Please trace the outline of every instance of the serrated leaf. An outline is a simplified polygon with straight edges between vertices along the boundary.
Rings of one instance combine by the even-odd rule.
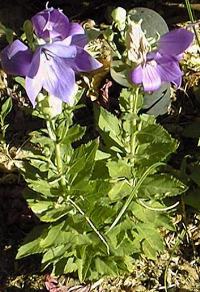
[[[45,249],[45,248],[49,247],[54,244],[55,241],[61,231],[63,227],[65,222],[64,221],[59,224],[55,225],[51,225],[49,226],[49,230],[47,236],[43,239],[40,241],[40,246]]]
[[[120,177],[130,179],[132,176],[132,169],[128,161],[118,159],[117,161],[112,160],[107,162],[107,165],[110,177],[113,178],[118,178]]]
[[[59,189],[59,187],[57,183],[53,184],[49,184],[49,182],[41,179],[42,178],[38,178],[38,180],[33,180],[28,178],[28,179],[25,180],[27,181],[29,188],[30,188],[36,192],[40,194],[42,194],[46,197],[51,197],[58,196],[60,192]]]
[[[111,201],[116,201],[121,200],[126,197],[129,196],[132,190],[132,187],[128,184],[126,180],[121,180],[123,181],[117,181],[113,186],[108,193],[109,199],[110,197]]]
[[[74,258],[70,257],[71,258],[68,258],[67,262],[64,268],[64,273],[71,273],[77,271],[78,268],[76,263],[74,262]]]
[[[81,181],[87,180],[91,177],[95,162],[95,157],[98,146],[98,142],[99,141],[95,140],[94,141],[85,145],[81,145],[80,147],[75,150],[71,160],[72,160],[72,164],[69,171],[67,175],[69,176],[69,181],[71,181],[71,185],[73,183],[74,185]]]
[[[112,139],[118,144],[122,147],[123,147],[123,145],[120,139],[121,133],[121,131],[119,125],[120,122],[118,118],[112,114],[101,107],[99,110],[99,114],[98,125],[99,127],[103,132],[108,134],[111,139]]]
[[[139,240],[141,241],[142,249],[146,257],[147,257],[150,259],[155,260],[157,256],[158,253],[163,251],[164,247],[163,242],[161,236],[157,230],[156,231],[155,226],[150,223],[147,224],[143,223],[139,223],[136,225],[137,233],[138,231],[138,236],[137,240]]]
[[[46,237],[47,231],[44,226],[37,226],[27,235],[22,246],[20,247],[16,256],[16,259],[19,259],[29,255],[37,253],[41,253],[43,252],[43,248],[41,248],[40,243],[40,241]]]
[[[69,128],[67,133],[65,137],[63,138],[62,143],[65,144],[72,144],[72,143],[81,139],[85,133],[86,129],[86,127],[82,127],[78,125],[75,125]]]
[[[48,249],[47,250],[44,254],[42,260],[43,268],[43,270],[45,265],[45,269],[49,264],[51,264],[52,261],[56,261],[58,259],[63,256],[63,255],[67,249],[67,246],[65,245],[59,245],[61,246],[50,247],[52,248]]]
[[[101,260],[98,256],[95,260],[95,265],[97,272],[101,275],[105,275],[116,276],[117,274],[116,265],[115,263],[110,261],[107,262],[104,260],[105,261]]]
[[[146,208],[142,205],[136,202],[132,202],[129,207],[134,217],[138,219],[138,221],[140,221],[147,224],[149,223],[153,225],[155,229],[162,227],[163,227],[170,230],[174,230],[173,224],[172,223],[166,211],[160,211],[166,208],[166,206],[162,204],[157,201],[148,201],[150,202],[145,202]],[[152,209],[148,209],[148,207],[150,208]]]
[[[171,175],[169,174],[160,173],[162,174],[155,174],[147,177],[144,181],[142,185],[139,190],[139,196],[152,198],[153,197],[159,199],[166,198],[164,197],[176,196],[181,194],[187,190],[187,187],[180,181]]]

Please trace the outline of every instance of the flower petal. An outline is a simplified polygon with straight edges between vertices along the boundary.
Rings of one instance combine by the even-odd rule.
[[[32,17],[32,21],[34,29],[36,34],[39,38],[48,39],[48,38],[53,39],[63,39],[67,37],[68,35],[68,31],[70,30],[68,17],[63,14],[61,10],[57,9],[49,8],[38,13],[34,16]]]
[[[138,66],[131,72],[130,77],[131,81],[136,84],[141,84],[143,80],[143,69],[141,65]]]
[[[143,67],[143,83],[144,91],[147,92],[152,92],[159,89],[161,85],[161,78],[159,73],[157,69],[157,66],[154,61],[152,61],[148,63]]]
[[[85,34],[85,32],[83,28],[80,24],[76,23],[69,23],[68,28],[68,36],[78,35],[81,34]]]
[[[29,73],[26,78],[25,86],[27,94],[34,108],[35,106],[35,101],[37,96],[41,90],[43,85],[43,80],[45,75],[45,70],[44,61],[41,59],[46,57],[41,54],[41,50],[39,48],[35,53],[33,57],[32,63],[30,68]]]
[[[76,34],[78,35],[73,35],[71,41],[71,45],[74,45],[84,48],[88,42],[88,39],[86,35],[84,34]]]
[[[69,67],[67,63],[65,63],[65,59],[57,57],[53,59],[52,58],[52,62],[46,66],[46,73],[45,78],[43,84],[43,88],[51,94],[57,97],[65,102],[70,102],[74,95],[76,89],[75,82],[75,74],[73,70]]]
[[[79,47],[77,47],[77,53],[76,57],[74,61],[73,69],[78,72],[87,72],[98,69],[98,68],[102,67],[102,64],[94,58],[88,53],[83,49]]]
[[[175,29],[177,30],[173,30],[161,36],[159,41],[158,42],[158,50],[161,54],[174,55],[178,55],[182,53],[189,47],[193,40],[194,36],[195,35],[191,32],[185,29]]]
[[[76,46],[67,46],[62,42],[64,41],[60,41],[58,42],[53,42],[55,43],[45,45],[42,49],[45,54],[45,51],[48,55],[48,51],[50,56],[53,54],[54,56],[59,57],[71,59],[75,58],[77,54],[77,50]]]
[[[179,65],[178,61],[175,60],[165,56],[165,57],[160,58],[157,62],[158,64],[157,69],[161,78],[162,81],[169,82],[175,82],[175,80],[179,80],[180,83],[180,79],[183,74],[179,66]]]
[[[18,40],[15,40],[12,44],[6,47],[0,54],[1,62],[3,68],[8,74],[26,76],[29,70],[32,58],[32,54],[31,50],[28,49],[28,47]]]

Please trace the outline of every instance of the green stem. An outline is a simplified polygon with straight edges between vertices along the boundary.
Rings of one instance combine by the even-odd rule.
[[[130,139],[130,149],[131,161],[134,167],[134,158],[136,150],[137,145],[136,140],[136,135],[137,117],[138,102],[139,94],[139,88],[136,88],[132,94],[131,93],[130,100],[130,112],[132,116],[130,123],[131,132]]]
[[[66,187],[66,185],[65,178],[63,174],[63,167],[61,151],[61,145],[59,141],[58,143],[58,138],[57,138],[55,129],[55,125],[52,120],[47,120],[47,128],[49,135],[50,139],[51,138],[55,145],[55,157],[57,170],[58,174],[61,178],[60,181],[60,185],[63,191],[64,194]]]
[[[61,176],[60,183],[60,184],[64,192],[65,192],[66,187],[66,183],[65,178],[63,174],[63,167],[62,158],[61,151],[61,147],[60,143],[57,143],[56,141],[55,147],[56,163],[58,172],[59,173],[57,174]]]
[[[189,0],[185,0],[185,5],[188,12],[189,17],[192,24],[196,23],[195,22],[195,21],[191,7],[190,1]],[[197,42],[199,47],[200,47],[200,40],[198,34],[194,25],[193,24],[193,29],[195,36]]]

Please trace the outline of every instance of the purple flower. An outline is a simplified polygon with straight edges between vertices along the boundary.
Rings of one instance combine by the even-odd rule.
[[[193,33],[188,31],[184,29],[176,29],[161,36],[157,44],[157,50],[152,52],[147,53],[145,60],[140,64],[131,72],[130,77],[131,81],[136,84],[142,84],[145,92],[151,92],[159,89],[159,88],[163,82],[170,82],[174,83],[178,87],[180,87],[182,80],[182,76],[183,74],[179,66],[179,61],[182,57],[183,53],[189,46],[193,40]]]
[[[46,9],[38,13],[34,16],[32,17],[32,21],[33,27],[37,37],[44,39],[45,41],[54,40],[52,41],[58,40],[62,40],[71,35],[84,34],[84,31],[82,27],[77,23],[70,23],[68,17],[64,15],[60,9],[48,8],[46,8]]]
[[[88,72],[97,69],[103,65],[100,63],[91,56],[80,46],[82,42],[82,38],[80,35],[80,40],[77,38],[69,44],[69,40],[67,39],[60,41],[56,41],[50,44],[46,44],[38,47],[33,55],[29,48],[24,45],[21,41],[16,40],[10,45],[5,48],[1,53],[1,61],[3,69],[9,74],[26,76],[25,88],[32,105],[35,106],[35,101],[37,96],[41,90],[43,88],[52,95],[57,97],[63,101],[70,103],[75,92],[75,72]]]

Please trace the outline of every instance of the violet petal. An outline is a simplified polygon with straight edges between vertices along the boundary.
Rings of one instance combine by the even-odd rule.
[[[5,72],[9,74],[16,75],[26,76],[29,70],[32,58],[32,53],[30,49],[19,40],[15,40],[12,44],[3,49],[0,55],[2,67],[5,71]]]
[[[76,57],[74,61],[74,64],[73,69],[78,72],[87,72],[98,69],[98,68],[102,67],[102,64],[94,58],[88,53],[83,49],[79,47],[77,47],[77,53]]]
[[[57,9],[49,8],[37,13],[34,17],[33,15],[32,20],[33,26],[36,34],[39,38],[48,39],[46,38],[55,39],[63,39],[67,37],[68,36],[69,26],[69,19],[63,14],[61,10]]]
[[[76,87],[75,84],[75,74],[73,70],[69,67],[67,65],[64,58],[55,57],[52,61],[45,69],[46,74],[45,77],[43,84],[44,89],[50,93],[51,94],[59,98],[65,102],[69,102],[70,103],[74,95]]]
[[[174,80],[180,79],[183,74],[179,66],[179,65],[178,61],[168,58],[170,57],[164,56],[166,57],[161,58],[157,61],[158,63],[157,69],[160,75],[162,81],[169,82],[174,82]]]
[[[160,39],[158,42],[158,50],[161,54],[174,55],[178,55],[182,53],[189,47],[193,40],[194,36],[195,35],[191,32],[185,29],[181,29],[183,28],[179,29],[176,29],[169,32],[168,32],[160,37]]]
[[[141,65],[138,66],[131,72],[130,77],[131,81],[136,84],[141,84],[143,80],[143,70]]]
[[[148,63],[143,67],[143,83],[144,91],[147,92],[151,92],[157,90],[158,90],[161,85],[161,78],[159,73],[158,70],[157,65],[153,62],[155,61],[152,61]]]
[[[35,101],[37,96],[41,90],[43,85],[43,81],[46,74],[45,69],[45,68],[42,63],[43,63],[42,60],[43,59],[46,57],[41,54],[39,48],[35,53],[33,58],[31,66],[28,74],[26,78],[26,81],[25,86],[27,94],[34,108],[35,106]]]
[[[58,57],[66,58],[71,59],[75,58],[77,54],[77,50],[76,46],[65,46],[65,43],[64,46],[62,41],[59,42],[53,42],[55,43],[45,45],[42,49],[44,53],[48,55],[48,54],[57,56]]]

